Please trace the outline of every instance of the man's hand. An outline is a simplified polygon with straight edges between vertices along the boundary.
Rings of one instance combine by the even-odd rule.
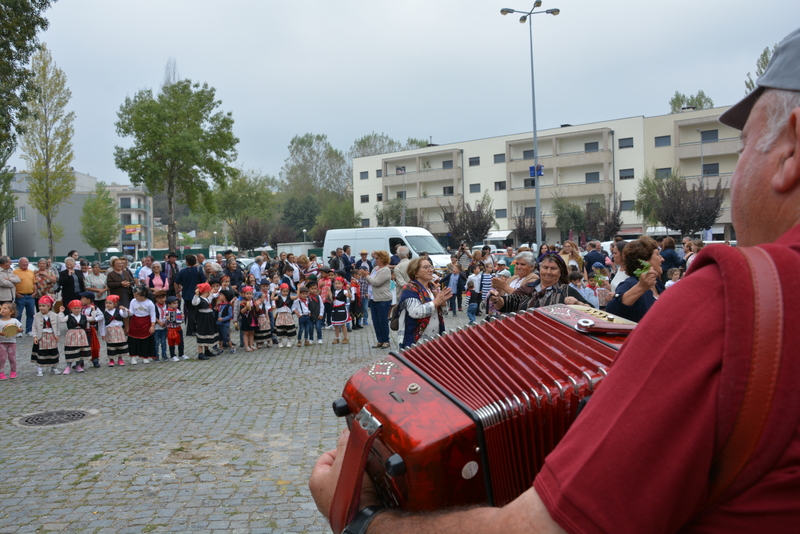
[[[350,432],[346,428],[340,435],[336,449],[323,453],[317,461],[313,469],[309,482],[309,487],[318,509],[326,518],[330,518],[330,509],[338,480]],[[366,473],[363,480],[359,509],[371,505],[379,505],[380,503],[373,485]]]

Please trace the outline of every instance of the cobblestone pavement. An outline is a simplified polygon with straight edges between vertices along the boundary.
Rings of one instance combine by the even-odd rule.
[[[187,338],[187,353],[191,360],[88,370],[81,374],[36,376],[36,368],[30,361],[31,338],[18,338],[18,378],[0,382],[0,435],[3,441],[0,450],[0,534],[30,532],[89,532],[99,534],[178,532],[246,532],[250,533],[329,532],[327,522],[317,511],[307,488],[309,472],[320,453],[333,447],[344,423],[333,416],[330,406],[353,371],[387,351],[369,348],[375,341],[372,326],[350,334],[351,345],[331,344],[332,331],[323,331],[324,344],[307,347],[271,348],[249,353],[224,354],[208,361],[197,361],[194,338]],[[22,427],[16,422],[21,415],[60,409],[79,409],[97,412],[87,420],[54,427]],[[448,328],[466,324],[465,313],[447,318]]]

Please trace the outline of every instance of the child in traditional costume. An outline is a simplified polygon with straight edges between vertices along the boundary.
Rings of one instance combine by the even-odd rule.
[[[156,324],[154,334],[156,361],[161,353],[161,361],[169,361],[167,354],[167,336],[166,319],[167,309],[166,301],[167,295],[165,290],[162,289],[154,291],[156,314]]]
[[[102,338],[106,343],[106,351],[109,359],[108,366],[112,367],[116,365],[121,366],[125,365],[123,358],[129,354],[128,343],[128,337],[124,330],[124,319],[130,316],[129,310],[123,306],[117,306],[119,299],[119,295],[109,295],[106,299],[103,317],[99,324],[99,332]]]
[[[179,307],[179,299],[175,296],[169,296],[166,300],[168,309],[166,322],[167,330],[167,342],[172,360],[176,362],[183,358],[185,360],[189,358],[184,353],[184,342],[182,326],[183,322],[183,315]]]
[[[341,334],[342,338],[341,343],[345,344],[349,343],[348,335],[346,326],[349,319],[349,315],[346,307],[349,297],[349,293],[344,287],[346,283],[345,278],[338,277],[334,280],[333,287],[329,292],[329,300],[332,304],[332,309],[331,322],[334,327],[334,337],[333,344],[339,343],[339,335]]]
[[[156,320],[156,312],[155,305],[149,298],[149,290],[142,286],[134,289],[134,299],[130,304],[130,320],[128,332],[128,347],[131,358],[131,365],[138,364],[137,358],[141,358],[145,364],[156,358],[154,335]]]
[[[239,304],[239,320],[240,330],[243,335],[243,342],[246,353],[254,351],[254,342],[255,332],[258,327],[258,318],[255,300],[253,298],[253,287],[248,285],[242,288],[241,298]]]
[[[48,294],[40,298],[38,303],[39,311],[34,315],[32,328],[33,344],[31,355],[31,360],[37,364],[37,376],[43,376],[43,368],[48,368],[51,374],[60,374],[57,368],[59,360],[58,344],[59,340],[58,315],[51,309],[55,301]]]
[[[279,341],[279,347],[283,347],[285,342],[287,348],[291,346],[292,340],[296,335],[296,329],[294,320],[294,316],[291,310],[292,303],[294,299],[290,294],[290,288],[288,284],[282,283],[278,292],[274,293],[272,299],[274,303],[276,311],[275,322],[276,326],[275,328]]]
[[[272,302],[269,291],[269,282],[265,279],[261,284],[261,296],[256,300],[257,320],[257,328],[254,334],[254,340],[256,344],[256,348],[260,349],[265,343],[267,347],[271,346],[272,334],[270,316],[272,308]]]
[[[71,371],[71,366],[74,365],[75,371],[80,373],[84,371],[83,364],[85,359],[90,358],[91,352],[89,341],[86,334],[86,330],[88,323],[87,316],[82,313],[83,305],[80,300],[73,300],[68,303],[69,314],[65,313],[66,311],[65,306],[60,307],[58,321],[60,323],[66,323],[67,329],[64,350],[66,365],[63,374],[68,375]]]
[[[236,353],[230,338],[230,327],[233,316],[233,308],[229,301],[234,299],[233,291],[229,289],[224,289],[219,291],[217,298],[216,309],[217,318],[216,323],[220,346],[222,352],[226,347],[230,349],[230,354]]]
[[[16,312],[16,306],[11,301],[0,305],[0,330],[3,334],[0,338],[0,380],[6,380],[7,378],[4,372],[6,361],[8,361],[10,368],[10,378],[17,378],[17,372],[16,349],[17,345],[16,338],[17,334],[22,331],[22,324],[15,318]],[[8,333],[4,330],[8,328]]]
[[[82,314],[87,317],[86,335],[89,342],[91,359],[93,367],[98,368],[100,367],[99,359],[100,347],[99,339],[97,333],[97,325],[102,319],[103,311],[96,308],[94,301],[96,294],[91,291],[83,291],[80,295],[82,306]]]
[[[209,283],[202,283],[197,285],[194,296],[192,300],[192,305],[197,307],[196,332],[196,341],[198,352],[198,359],[207,361],[210,357],[217,356],[209,349],[218,342],[218,335],[214,310],[212,304],[211,293],[212,289]]]

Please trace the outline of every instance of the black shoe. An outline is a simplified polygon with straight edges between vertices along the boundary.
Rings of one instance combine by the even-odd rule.
[[[208,357],[214,357],[218,354],[216,354],[208,349],[206,349],[204,355]]]
[[[99,360],[95,359],[91,361],[93,362],[92,363],[94,368],[100,368],[101,366]]]
[[[200,355],[198,355],[198,360],[210,360],[210,358],[208,355],[202,354]]]

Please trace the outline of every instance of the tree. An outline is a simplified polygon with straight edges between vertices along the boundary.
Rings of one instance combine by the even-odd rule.
[[[689,188],[684,178],[673,173],[670,177],[659,181],[657,191],[659,203],[656,209],[656,214],[659,221],[663,226],[680,232],[682,236],[691,236],[701,231],[712,227],[721,214],[724,195],[722,180],[718,180],[716,188],[710,196],[703,181]]]
[[[346,201],[352,188],[352,181],[348,174],[347,160],[342,152],[333,148],[324,134],[317,135],[309,133],[302,136],[295,136],[291,141],[289,147],[289,155],[280,171],[281,189],[289,197],[301,198],[307,195],[311,195],[324,205],[333,201]]]
[[[274,226],[269,234],[269,243],[273,248],[277,248],[278,243],[284,243],[293,242],[297,239],[297,234],[293,228],[285,224],[281,223]]]
[[[756,79],[764,74],[769,63],[772,55],[776,50],[778,46],[776,43],[771,50],[767,47],[763,50],[756,63]],[[746,90],[745,94],[748,94],[756,88],[755,82],[751,76],[750,72],[748,72],[745,82]]]
[[[585,209],[585,228],[586,236],[590,239],[597,239],[601,236],[606,216],[606,212],[605,205],[597,201],[587,202]]]
[[[293,229],[296,235],[301,235],[303,230],[310,230],[314,227],[321,208],[318,198],[309,194],[305,194],[299,197],[291,197],[284,200],[282,211],[282,222],[289,227]],[[332,202],[325,205],[336,204],[346,204],[352,207],[352,202]]]
[[[671,114],[680,113],[683,108],[692,107],[698,110],[709,109],[714,107],[714,103],[712,99],[705,94],[704,91],[700,90],[694,95],[685,95],[676,90],[674,97],[669,102]]]
[[[361,227],[362,213],[356,212],[352,203],[342,202],[340,203],[330,203],[324,208],[317,217],[314,228],[321,226],[329,228],[354,228]]]
[[[22,122],[25,132],[21,139],[22,159],[28,164],[29,180],[29,202],[45,218],[46,226],[44,233],[48,241],[48,254],[53,259],[55,252],[55,242],[59,241],[64,232],[53,222],[62,204],[67,202],[74,190],[75,178],[71,165],[73,158],[72,144],[74,112],[66,112],[66,107],[71,97],[71,92],[66,84],[66,76],[55,64],[47,47],[43,43],[41,48],[32,58],[33,83],[36,89],[36,96],[29,104],[31,115]]]
[[[536,219],[534,216],[525,214],[525,210],[521,208],[514,217],[516,239],[518,244],[535,243],[537,238]],[[541,222],[541,232],[544,236],[546,229],[547,223],[543,220]]]
[[[605,215],[602,223],[601,234],[602,241],[610,241],[619,233],[623,223],[621,213],[622,213],[621,204],[622,195],[620,194],[615,197],[613,195],[606,198],[605,205]]]
[[[553,202],[551,208],[556,217],[556,225],[559,229],[562,235],[562,241],[571,229],[575,234],[586,230],[586,217],[585,208],[571,202],[558,191],[552,196]]]
[[[11,222],[16,215],[16,208],[15,204],[17,196],[12,187],[12,181],[14,177],[14,173],[9,171],[7,164],[8,159],[10,158],[13,150],[9,146],[4,147],[0,146],[0,246],[2,248],[6,225]]]
[[[244,235],[252,233],[254,227],[249,219],[261,217],[265,213],[271,213],[276,203],[275,192],[277,185],[277,180],[273,177],[254,170],[248,170],[238,169],[225,187],[215,185],[213,194],[214,210],[202,212],[204,226],[221,222],[227,223],[234,243],[241,247],[243,242],[252,240]],[[268,229],[260,237],[261,243],[265,242],[268,234]]]
[[[116,166],[127,173],[134,185],[145,185],[149,195],[166,192],[168,208],[167,212],[168,246],[173,251],[177,243],[175,208],[176,199],[180,198],[190,209],[199,211],[201,205],[208,211],[213,211],[213,198],[208,178],[221,185],[236,172],[230,165],[236,158],[236,146],[239,140],[232,132],[233,120],[231,112],[216,111],[222,102],[215,99],[215,89],[206,84],[200,85],[187,79],[165,85],[159,94],[154,96],[152,89],[139,90],[133,98],[127,97],[117,113],[116,131],[119,136],[132,138],[134,145],[127,149],[116,145],[114,157]]]
[[[445,223],[452,238],[457,242],[477,243],[484,240],[495,223],[493,207],[493,200],[486,191],[480,200],[475,201],[475,206],[471,207],[468,203],[462,200],[455,205],[449,203],[441,208]]]
[[[16,146],[17,134],[24,133],[24,122],[28,116],[28,109],[25,104],[35,95],[34,72],[26,67],[30,58],[38,48],[37,33],[41,30],[46,30],[49,22],[41,14],[51,5],[51,0],[18,0],[11,2],[3,2],[0,20],[0,151],[12,150]]]
[[[658,226],[657,208],[659,203],[658,192],[658,183],[664,178],[657,178],[657,170],[653,168],[646,172],[644,176],[637,185],[636,199],[634,205],[634,209],[636,213],[642,220],[645,226]]]
[[[262,218],[255,216],[250,216],[241,225],[238,232],[236,240],[236,244],[240,251],[251,251],[262,246],[267,242],[267,238],[269,231],[269,222]]]
[[[116,204],[103,182],[97,182],[95,191],[84,203],[80,219],[81,225],[80,235],[95,251],[99,260],[101,251],[118,242],[122,227],[119,221],[119,216]]]

